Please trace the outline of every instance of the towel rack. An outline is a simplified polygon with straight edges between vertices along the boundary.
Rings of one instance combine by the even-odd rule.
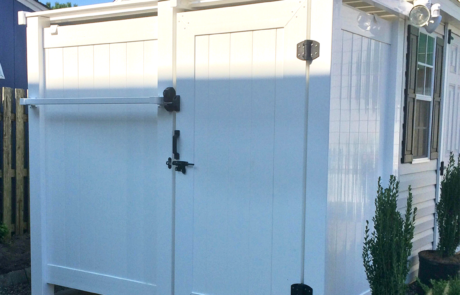
[[[20,99],[20,104],[23,105],[35,106],[46,105],[78,105],[101,104],[151,104],[163,106],[169,112],[180,112],[180,96],[176,95],[175,88],[169,87],[163,91],[163,97],[118,97],[106,98],[96,97],[74,98],[34,98]]]

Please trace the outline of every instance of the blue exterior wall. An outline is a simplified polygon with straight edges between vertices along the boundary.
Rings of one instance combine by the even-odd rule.
[[[18,11],[33,11],[15,0],[0,0],[0,62],[6,79],[0,79],[0,88],[3,87],[20,88],[27,89],[27,69],[26,46],[26,26],[18,26]]]

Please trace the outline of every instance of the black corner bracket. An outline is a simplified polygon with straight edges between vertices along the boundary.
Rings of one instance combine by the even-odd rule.
[[[173,87],[169,87],[164,90],[163,95],[164,108],[169,112],[180,112],[180,96],[176,95],[176,91]]]
[[[291,286],[291,295],[313,295],[313,290],[310,286],[303,284],[294,284],[292,285]]]

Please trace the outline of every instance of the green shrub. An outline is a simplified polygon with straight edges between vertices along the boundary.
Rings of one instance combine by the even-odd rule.
[[[447,281],[443,280],[432,280],[430,281],[433,287],[431,289],[427,286],[422,283],[418,278],[417,281],[422,288],[426,295],[459,295],[460,293],[460,279],[458,278],[454,278],[456,279],[451,279]]]
[[[362,256],[366,274],[373,295],[405,295],[407,287],[405,281],[409,271],[408,258],[410,256],[412,247],[412,240],[414,233],[414,225],[416,212],[416,208],[412,209],[412,195],[410,186],[407,202],[407,206],[404,219],[397,209],[397,200],[399,192],[399,183],[394,176],[390,176],[389,188],[383,189],[381,185],[381,180],[379,177],[378,186],[377,197],[375,201],[376,210],[373,219],[374,231],[369,235],[369,222],[366,221],[365,237]]]
[[[449,163],[445,174],[441,184],[441,195],[440,200],[436,205],[436,212],[439,236],[439,241],[437,249],[440,251],[443,257],[454,256],[456,249],[460,244],[460,162],[459,160],[456,166],[453,154],[451,152]]]
[[[8,227],[2,223],[0,223],[0,243],[5,242],[7,236],[9,232]]]

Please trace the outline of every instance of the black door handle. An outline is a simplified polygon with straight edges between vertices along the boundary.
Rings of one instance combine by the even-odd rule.
[[[175,130],[174,132],[173,139],[173,151],[174,159],[178,160],[180,159],[180,155],[177,151],[177,141],[180,136],[180,132],[179,130]]]

